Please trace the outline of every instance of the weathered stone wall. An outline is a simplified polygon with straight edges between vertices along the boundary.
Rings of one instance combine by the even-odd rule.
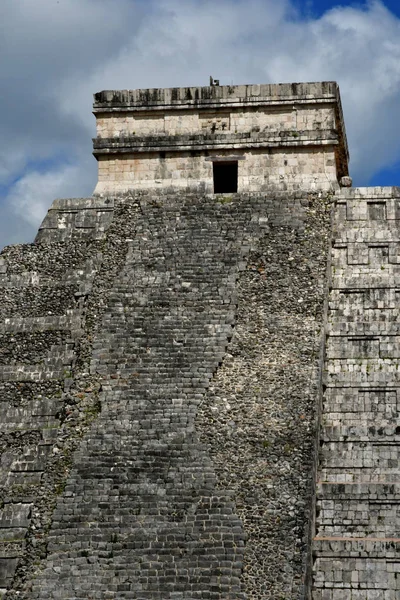
[[[94,113],[96,117],[97,135],[94,140],[94,154],[99,162],[99,178],[95,194],[111,194],[130,190],[184,188],[192,191],[213,193],[212,160],[239,160],[238,192],[258,192],[276,190],[318,189],[328,191],[338,188],[338,179],[348,174],[348,151],[338,88],[334,82],[316,84],[284,85],[233,86],[144,90],[106,91],[95,94]]]
[[[97,196],[92,198],[84,198],[58,199],[54,201],[40,227],[35,242],[60,242],[68,240],[85,240],[99,238],[103,236],[104,232],[108,227],[113,217],[114,199],[109,197],[103,198]],[[33,273],[27,270],[27,274]]]
[[[268,105],[270,107],[286,105],[291,106],[295,102],[308,105],[312,103],[340,103],[339,89],[337,83],[333,81],[320,82],[275,84],[257,84],[162,88],[123,90],[105,90],[94,94],[94,110],[99,113],[120,111],[124,112],[128,107],[130,111],[141,112],[170,110],[195,109],[210,109],[215,107],[228,109],[252,106],[257,107]]]
[[[332,282],[329,301],[327,350],[321,432],[320,464],[318,481],[313,600],[397,600],[400,596],[400,504],[399,475],[400,423],[399,419],[400,397],[399,297],[400,273],[400,190],[396,188],[356,188],[342,191],[338,197],[332,255]]]
[[[90,203],[61,203],[53,208],[40,233],[41,244],[6,249],[2,255],[5,337],[4,369],[11,369],[3,386],[3,455],[1,575],[7,598],[44,598],[220,599],[303,598],[309,563],[309,543],[313,490],[313,472],[326,261],[330,230],[330,201],[321,195],[298,194],[210,196],[175,192],[171,195],[139,192],[107,202],[107,211]],[[56,242],[58,231],[65,241]]]
[[[1,509],[0,526],[0,591],[4,591],[14,578],[24,577],[25,571],[45,554],[46,542],[45,535],[50,525],[55,498],[62,491],[75,440],[86,428],[86,410],[89,416],[97,401],[90,395],[79,400],[77,395],[86,384],[80,381],[83,360],[88,351],[84,321],[85,303],[99,259],[100,247],[78,241],[72,244],[56,242],[51,245],[26,245],[6,248],[1,255],[1,273],[0,277],[2,350],[0,371],[1,453],[0,488]],[[18,563],[22,567],[15,572]]]
[[[321,107],[309,106],[289,106],[265,109],[250,107],[230,110],[225,108],[221,111],[209,110],[167,111],[163,114],[146,113],[107,113],[98,115],[96,121],[97,137],[104,138],[137,135],[186,135],[202,133],[227,133],[231,132],[238,133],[265,131],[279,132],[284,131],[309,131],[321,129],[335,129],[335,118],[333,104]]]
[[[99,168],[98,183],[95,191],[99,194],[123,191],[128,188],[141,189],[180,189],[213,193],[213,158],[232,160],[232,152],[222,149],[218,151],[210,150],[207,156],[200,152],[196,153],[185,151],[180,152],[150,153],[124,154],[112,157],[107,156],[99,157]],[[261,149],[245,150],[240,149],[235,151],[234,158],[238,159],[238,190],[246,190],[250,192],[256,192],[272,190],[297,190],[301,189],[333,191],[338,187],[337,180],[334,146],[330,147],[273,148],[268,153]]]
[[[96,599],[173,600],[398,600],[400,591],[398,458],[400,428],[398,391],[399,367],[398,297],[400,193],[397,188],[338,189],[338,178],[348,173],[348,154],[338,88],[334,82],[321,83],[110,91],[94,95],[98,132],[93,151],[99,162],[99,181],[94,198],[55,200],[33,244],[6,248],[0,255],[0,595],[8,600],[92,600]],[[213,194],[213,162],[238,162],[238,194]],[[331,225],[333,201],[336,205],[333,239]]]
[[[73,451],[99,409],[98,394],[100,387],[97,377],[89,374],[92,336],[101,316],[104,298],[117,269],[122,267],[119,261],[123,247],[118,245],[113,252],[111,264],[104,250],[104,233],[110,214],[111,200],[87,199],[55,200],[36,237],[43,243],[8,247],[0,255],[1,333],[3,339],[1,377],[1,465],[0,496],[1,502],[0,533],[0,594],[4,593],[13,580],[14,589],[18,589],[46,554],[48,532],[56,498],[64,489]],[[101,279],[94,277],[99,270]]]

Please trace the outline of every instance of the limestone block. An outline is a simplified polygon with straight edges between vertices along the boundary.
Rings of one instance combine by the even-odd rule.
[[[27,528],[30,523],[30,515],[32,504],[26,504],[18,503],[14,504],[8,503],[0,510],[0,530],[4,529],[15,528]]]
[[[352,264],[368,264],[370,259],[369,250],[368,245],[363,243],[354,243],[347,245],[347,264],[351,265]]]
[[[12,579],[18,562],[18,558],[0,558],[0,584],[4,589]]]
[[[335,224],[335,247],[332,255],[333,283],[329,304],[326,372],[321,433],[317,528],[314,550],[317,558],[314,564],[314,597],[333,599],[396,598],[400,590],[397,578],[392,577],[393,570],[399,570],[398,553],[399,492],[395,473],[399,450],[398,349],[398,321],[399,316],[396,269],[398,230],[395,224],[397,190],[389,188],[341,189]],[[347,265],[343,259],[347,249]]]

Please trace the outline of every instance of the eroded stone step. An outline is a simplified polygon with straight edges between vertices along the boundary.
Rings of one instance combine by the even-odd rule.
[[[40,285],[23,285],[22,289],[15,287],[6,288],[0,286],[0,307],[3,318],[28,317],[63,316],[70,310],[76,310],[80,293],[80,284],[66,285]]]
[[[394,483],[398,482],[398,466],[388,468],[388,467],[381,467],[378,465],[369,468],[363,467],[358,467],[351,465],[348,467],[343,467],[339,461],[339,466],[326,467],[321,466],[319,473],[319,480],[328,483],[358,483],[362,484],[375,483]]]
[[[394,409],[391,413],[386,412],[384,413],[344,413],[344,415],[337,413],[324,413],[324,423],[321,429],[320,439],[324,442],[360,442],[400,444],[400,417]]]
[[[368,284],[372,288],[400,288],[400,265],[389,264],[384,260],[377,260],[369,266],[357,265],[350,265],[347,267],[333,267],[334,271],[332,278],[332,289],[345,290],[353,289],[357,290],[364,287]]]
[[[332,253],[332,260],[334,265],[335,275],[338,269],[348,273],[354,268],[357,272],[357,266],[363,265],[367,268],[372,266],[376,268],[378,263],[379,270],[385,264],[385,275],[387,265],[398,265],[400,261],[400,245],[398,242],[399,232],[393,235],[395,241],[386,240],[385,231],[381,232],[384,241],[373,241],[360,243],[342,242],[336,240]],[[388,232],[387,237],[392,237]]]
[[[72,331],[80,330],[82,318],[81,311],[72,309],[66,311],[66,314],[62,315],[51,316],[51,315],[39,317],[13,317],[4,319],[3,323],[0,323],[0,333],[19,333],[24,332],[29,333],[59,330]]]
[[[380,443],[356,442],[352,441],[344,442],[326,442],[322,444],[320,452],[320,460],[322,469],[336,468],[340,465],[343,469],[360,468],[371,469],[379,467],[381,470],[394,468],[399,464],[400,454],[400,444],[396,443],[391,444],[386,441]]]
[[[383,221],[370,221],[359,223],[355,222],[349,223],[344,228],[342,223],[338,223],[335,230],[334,248],[338,245],[345,245],[360,244],[361,247],[373,243],[387,243],[395,245],[399,244],[399,238],[400,220],[385,220]]]
[[[360,358],[336,359],[331,358],[326,364],[325,379],[324,381],[327,387],[364,387],[368,388],[385,387],[389,386],[394,387],[400,385],[400,358]]]
[[[389,419],[400,412],[400,388],[391,387],[373,388],[366,388],[332,387],[325,390],[323,401],[324,419],[329,421],[331,413],[337,414],[337,418],[346,420],[346,414],[364,414],[368,416],[369,413],[375,414],[378,421],[382,419]]]

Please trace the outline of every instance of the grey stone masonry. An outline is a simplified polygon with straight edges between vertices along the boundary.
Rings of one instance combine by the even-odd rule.
[[[103,232],[107,229],[112,219],[114,203],[112,198],[93,197],[88,198],[57,199],[52,204],[47,214],[40,227],[36,238],[36,242],[64,241],[68,239],[89,239],[95,237],[101,237]]]
[[[329,302],[327,340],[320,445],[320,457],[317,496],[316,536],[313,543],[314,559],[313,600],[398,600],[400,596],[400,492],[399,469],[400,447],[400,331],[399,308],[400,273],[400,188],[346,188],[338,195],[333,237],[331,287]]]
[[[400,600],[400,188],[353,188],[348,171],[348,152],[338,84],[331,82],[295,84],[219,86],[213,81],[206,87],[103,91],[94,95],[96,137],[93,142],[100,175],[93,197],[54,200],[32,244],[9,246],[0,253],[0,600]]]
[[[330,102],[337,100],[338,86],[335,81],[323,82],[274,84],[258,84],[194,87],[142,89],[130,90],[108,90],[99,92],[94,95],[94,112],[123,112],[129,109],[141,112],[168,110],[191,107],[217,107],[244,106],[251,103],[255,106],[290,104],[296,101],[306,104],[311,102],[320,101]]]
[[[175,193],[134,192],[114,198],[113,218],[108,228],[82,239],[68,220],[69,232],[33,245],[12,247],[4,251],[3,362],[13,375],[2,384],[3,445],[2,468],[4,475],[0,528],[4,532],[0,573],[6,600],[108,599],[161,600],[302,600],[310,572],[310,545],[317,407],[318,403],[325,280],[330,233],[331,198],[317,193],[212,195]],[[64,342],[73,353],[63,373],[55,369]],[[54,361],[53,377],[43,377],[49,371],[48,354]]]
[[[338,181],[348,176],[348,151],[339,88],[335,81],[298,84],[265,84],[129,90],[107,90],[95,94],[93,109],[96,119],[96,136],[93,141],[93,153],[98,161],[99,175],[95,193],[109,195],[138,189],[185,189],[194,192],[213,192],[213,162],[237,162],[237,192],[274,192],[280,190],[322,190],[326,192],[339,187]]]
[[[95,383],[83,375],[82,365],[87,351],[87,336],[91,329],[86,323],[88,312],[86,299],[92,288],[94,274],[102,258],[98,242],[83,243],[80,236],[75,239],[73,225],[70,221],[67,229],[57,230],[66,241],[65,230],[74,241],[12,246],[4,249],[0,257],[0,479],[0,597],[16,581],[26,576],[26,572],[46,551],[45,533],[49,527],[55,499],[63,488],[72,450],[85,429],[96,404]],[[69,204],[77,207],[78,201]]]

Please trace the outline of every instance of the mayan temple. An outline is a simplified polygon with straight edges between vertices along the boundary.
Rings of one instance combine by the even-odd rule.
[[[0,599],[9,600],[400,600],[400,187],[353,188],[339,90],[335,82],[297,84],[220,86],[214,79],[208,87],[103,91],[93,96],[97,131],[93,149],[100,170],[93,197],[54,200],[33,243],[6,247],[0,255],[1,330],[0,365],[1,412],[0,529]]]

